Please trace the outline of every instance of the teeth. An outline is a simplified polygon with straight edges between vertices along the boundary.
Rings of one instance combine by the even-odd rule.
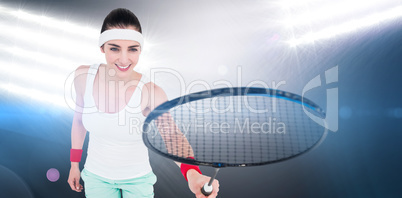
[[[118,66],[120,68],[125,69],[129,67],[131,65],[129,65],[125,67],[120,66],[116,64],[116,66]]]

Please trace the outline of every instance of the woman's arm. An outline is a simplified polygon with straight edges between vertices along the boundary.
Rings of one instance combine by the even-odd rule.
[[[76,108],[74,114],[71,132],[71,141],[72,149],[82,149],[86,134],[86,130],[83,125],[82,120],[82,115],[84,104],[84,97],[86,81],[87,72],[90,66],[79,66],[75,72],[74,84],[76,92]],[[83,188],[79,181],[80,181],[80,177],[79,162],[71,162],[71,167],[68,182],[73,191],[81,192]]]
[[[141,97],[142,103],[141,105],[142,107],[143,114],[146,118],[151,111],[161,104],[167,101],[168,99],[166,94],[163,90],[162,88],[151,82],[145,84],[143,89],[142,90],[142,99]]]
[[[165,113],[156,120],[155,121],[157,126],[160,125],[160,132],[163,139],[167,147],[168,152],[179,156],[182,155],[182,157],[194,157],[194,153],[189,143],[186,138],[179,129],[174,123],[173,118],[169,113]],[[144,91],[145,91],[143,96],[142,101],[147,101],[147,104],[144,109],[143,113],[146,117],[154,109],[161,104],[167,101],[167,97],[164,91],[158,86],[151,82],[151,83],[146,84]],[[193,169],[187,170],[186,176],[190,190],[195,194],[197,198],[207,198],[201,192],[201,188],[203,187],[205,183],[209,182],[210,177],[202,175],[197,171]],[[212,198],[216,197],[219,190],[219,182],[215,179],[213,183],[213,192],[208,198]],[[188,151],[185,153],[179,153],[178,148],[181,151]],[[182,163],[175,162],[180,168]],[[170,123],[168,127],[164,125],[166,123]],[[183,147],[187,147],[190,149],[183,149]],[[179,147],[171,145],[180,145]],[[163,124],[158,124],[159,121]],[[166,131],[163,129],[166,127]]]
[[[174,123],[173,119],[170,113],[165,113],[158,118],[155,122],[160,129],[160,133],[167,147],[168,152],[178,155],[177,146],[171,146],[174,145],[182,144],[183,142],[187,142],[186,146],[185,144],[180,147],[187,146],[191,147],[189,143],[186,140],[184,141],[185,138],[177,127]],[[150,112],[160,105],[168,100],[167,96],[163,89],[151,82],[145,85],[143,90],[143,96],[142,101],[147,101],[143,108],[143,115],[148,116]],[[185,155],[187,156],[194,156],[192,149],[188,149],[191,151]],[[175,162],[180,168],[181,163]],[[169,133],[169,131],[175,131],[175,133]],[[167,123],[170,126],[166,126]]]

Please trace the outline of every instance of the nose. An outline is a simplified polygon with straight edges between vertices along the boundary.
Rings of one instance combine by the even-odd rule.
[[[128,53],[123,51],[124,52],[121,52],[119,59],[120,64],[123,64],[120,66],[128,66],[130,63],[129,56],[128,58]]]

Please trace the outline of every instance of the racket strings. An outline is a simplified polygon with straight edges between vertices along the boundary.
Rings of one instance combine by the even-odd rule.
[[[216,162],[230,164],[243,164],[271,162],[291,157],[307,150],[321,139],[324,129],[315,123],[304,113],[303,106],[298,103],[278,98],[255,96],[224,96],[198,100],[181,105],[160,116],[150,124],[153,136],[147,135],[149,143],[155,148],[168,155],[183,157],[194,156],[198,162]]]

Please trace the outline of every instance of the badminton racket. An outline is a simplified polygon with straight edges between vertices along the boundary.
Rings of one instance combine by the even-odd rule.
[[[296,94],[280,90],[251,87],[233,87],[208,90],[190,94],[165,102],[153,110],[146,118],[143,127],[143,140],[146,146],[151,150],[162,156],[182,163],[214,167],[216,172],[200,191],[207,196],[212,192],[212,183],[220,169],[226,167],[243,167],[264,165],[290,159],[307,152],[319,145],[325,137],[327,132],[325,125],[316,123],[310,116],[325,119],[325,113],[319,106],[310,100]]]

